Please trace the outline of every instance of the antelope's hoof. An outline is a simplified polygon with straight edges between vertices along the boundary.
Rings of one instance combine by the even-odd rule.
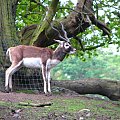
[[[51,94],[53,93],[49,92],[44,94],[46,95],[44,96],[48,96],[48,97],[53,95]]]
[[[13,92],[13,89],[11,88],[9,88],[9,92]]]
[[[5,88],[5,92],[8,93],[10,92],[8,88]]]

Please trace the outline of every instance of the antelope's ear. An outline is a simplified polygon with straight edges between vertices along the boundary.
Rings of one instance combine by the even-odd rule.
[[[60,44],[64,43],[62,42],[64,41],[54,39],[54,41],[58,42]]]

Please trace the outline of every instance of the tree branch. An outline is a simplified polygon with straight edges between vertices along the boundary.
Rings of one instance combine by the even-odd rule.
[[[64,18],[63,18],[53,21],[53,23],[52,23],[56,29],[57,28],[61,33],[61,27],[59,23],[60,23],[61,21],[64,26],[66,31],[69,38],[77,35],[81,32],[84,32],[91,24],[91,23],[96,25],[97,26],[102,30],[103,30],[104,35],[108,34],[109,36],[110,32],[109,28],[104,24],[96,19],[93,12],[92,7],[92,0],[78,0],[78,2],[75,8],[69,15]],[[57,35],[48,24],[47,20],[49,20],[50,23],[53,17],[45,17],[47,18],[42,24],[42,26],[38,25],[37,29],[35,28],[31,30],[30,31],[27,27],[27,31],[23,31],[24,34],[21,33],[22,39],[22,41],[31,41],[31,40],[34,36],[36,36],[33,41],[31,42],[36,46],[45,47],[51,45],[55,43],[53,40],[54,39],[59,39],[58,33]],[[25,42],[23,43],[27,43],[29,42]],[[38,34],[36,35],[35,35],[35,33]],[[29,27],[31,27],[30,25]],[[44,31],[45,30],[47,31]],[[34,31],[34,34],[33,33]],[[62,36],[62,33],[61,34]]]
[[[92,24],[94,24],[95,25],[103,31],[103,36],[108,35],[110,39],[110,29],[103,23],[95,18],[91,17],[90,18],[92,22]]]
[[[46,29],[48,29],[49,25],[50,22],[51,23],[52,20],[56,12],[57,8],[57,7],[59,0],[52,0],[51,4],[48,10],[48,14],[46,15],[45,19],[42,23],[42,25],[38,25],[36,29],[32,35],[32,39],[33,38],[30,42],[30,44],[31,44],[35,43],[38,39],[39,35],[45,32]],[[48,20],[49,22],[48,24]]]
[[[82,41],[79,37],[75,36],[76,37],[72,37],[78,41],[81,47],[81,50],[84,51],[85,51],[85,49],[82,43]]]
[[[39,107],[51,106],[53,103],[50,102],[46,103],[41,103],[37,104],[33,103],[21,102],[20,101],[19,105],[24,106]]]
[[[84,48],[84,51],[89,50],[93,50],[100,47],[105,46],[106,43],[102,43],[100,44],[95,46],[89,47]],[[113,42],[108,42],[108,44],[115,44],[114,40]],[[116,42],[116,44],[119,44],[119,42]],[[82,49],[81,48],[81,50],[82,50]]]
[[[101,44],[95,46],[89,47],[84,48],[85,52],[87,50],[93,50],[97,48],[101,47],[105,45],[105,43],[101,43]],[[108,43],[111,44],[113,44],[113,42]]]

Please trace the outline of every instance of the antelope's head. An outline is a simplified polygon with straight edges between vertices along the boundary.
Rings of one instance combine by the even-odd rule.
[[[76,51],[76,49],[72,47],[72,44],[71,46],[70,41],[68,37],[67,36],[67,32],[66,32],[62,23],[60,23],[62,27],[62,30],[64,34],[64,36],[62,36],[58,30],[52,26],[53,29],[58,32],[58,35],[61,40],[59,40],[53,39],[57,42],[58,42],[60,47],[63,48],[64,51],[69,54],[74,54]]]

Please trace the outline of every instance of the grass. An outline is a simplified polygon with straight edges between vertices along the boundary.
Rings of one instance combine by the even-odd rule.
[[[73,115],[82,109],[90,109],[91,113],[91,115],[90,120],[103,119],[104,116],[107,120],[116,120],[120,119],[120,114],[119,116],[120,110],[120,102],[116,102],[100,100],[90,99],[77,97],[73,98],[66,98],[62,97],[60,98],[56,98],[50,101],[53,102],[53,105],[49,107],[24,107],[17,104],[19,103],[4,102],[0,101],[0,106],[8,107],[13,109],[17,109],[19,108],[23,109],[24,113],[23,111],[22,116],[24,116],[24,118],[31,120],[36,120],[42,117],[43,116],[47,116],[48,114],[55,113],[57,115],[61,114],[62,113],[66,113],[66,112]],[[31,102],[33,101],[28,101]],[[26,102],[28,102],[27,100]]]
[[[32,90],[16,90],[16,93],[24,93],[29,94],[33,94],[36,93]]]

